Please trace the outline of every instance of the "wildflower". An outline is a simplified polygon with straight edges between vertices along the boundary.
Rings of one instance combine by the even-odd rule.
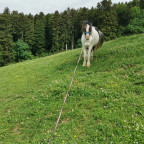
[[[62,142],[64,143],[64,139]]]
[[[58,135],[59,137],[61,136],[59,135]]]
[[[73,136],[76,138],[76,135]]]

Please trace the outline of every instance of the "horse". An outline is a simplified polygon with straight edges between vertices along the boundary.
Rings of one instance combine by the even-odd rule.
[[[92,26],[92,25],[93,24],[88,21],[84,21],[82,24],[82,33],[83,31],[81,38],[82,47],[84,55],[83,67],[84,66],[86,66],[86,59],[87,61],[87,67],[90,67],[90,60],[93,60],[93,52],[96,52],[98,48],[100,48],[102,46],[104,39],[104,34],[100,31],[99,31],[97,27]]]

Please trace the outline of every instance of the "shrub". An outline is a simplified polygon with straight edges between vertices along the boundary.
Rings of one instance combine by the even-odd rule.
[[[17,62],[29,59],[33,58],[32,57],[32,55],[30,50],[29,45],[22,40],[21,39],[19,40],[15,43],[14,44],[14,51],[13,52],[15,57],[15,61]]]
[[[82,47],[81,40],[82,39],[78,39],[77,43],[76,44],[76,48],[81,48]]]

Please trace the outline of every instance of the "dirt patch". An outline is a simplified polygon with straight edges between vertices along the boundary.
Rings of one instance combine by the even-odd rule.
[[[13,130],[14,133],[18,135],[20,134],[19,130],[20,130],[19,126],[17,125]]]

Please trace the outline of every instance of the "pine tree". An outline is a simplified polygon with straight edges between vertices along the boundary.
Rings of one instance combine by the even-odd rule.
[[[79,10],[77,10],[75,16],[74,30],[75,44],[77,43],[78,39],[82,38],[81,37],[82,31],[82,21],[86,19],[83,18],[82,20],[81,15]]]
[[[79,31],[78,33],[81,37],[82,30],[81,26],[82,28],[82,22],[87,20],[91,21],[88,16],[88,8],[84,7],[85,8],[80,8],[79,11],[79,19],[78,17],[79,25]]]
[[[52,46],[52,31],[51,20],[52,14],[47,14],[46,17],[45,30],[45,39],[46,51],[50,51]]]
[[[7,14],[10,15],[10,11],[8,7],[7,6],[4,10],[3,14]]]
[[[67,10],[63,12],[61,21],[61,25],[62,29],[60,29],[61,36],[60,37],[62,43],[61,44],[62,47],[65,47],[66,51],[68,49],[71,49],[72,45],[71,47],[72,41],[72,31],[73,33],[72,28],[73,28],[72,25],[72,21],[71,12],[69,8]]]
[[[19,38],[18,33],[19,26],[18,22],[19,20],[19,16],[18,11],[13,11],[11,14],[11,18],[12,28],[12,32],[13,40],[15,43],[18,39]]]
[[[100,29],[104,34],[105,36],[105,40],[109,40],[113,39],[117,37],[118,28],[118,24],[116,11],[114,7],[112,7],[112,5],[111,0],[104,0],[100,3],[98,3],[98,7],[97,5],[99,11],[98,16],[99,14],[98,19],[98,25]]]
[[[67,11],[67,33],[68,31],[67,38],[68,48],[71,49],[72,48],[73,49],[72,43],[73,45],[74,36],[73,38],[74,28],[73,21],[70,8],[68,8]]]
[[[134,0],[132,1],[133,7],[135,6],[139,6],[139,0]]]
[[[60,36],[59,38],[60,34],[60,26],[61,16],[58,11],[55,11],[55,12],[51,19],[52,33],[52,46],[51,51],[54,52],[58,51],[61,49],[60,40]],[[62,26],[61,29],[63,29]]]
[[[0,66],[3,66],[14,61],[13,48],[13,44],[11,32],[12,31],[11,27],[10,14],[5,11],[4,10],[4,14],[0,14]]]
[[[89,21],[91,21],[94,26],[97,26],[97,14],[96,16],[97,12],[97,9],[93,7],[89,10],[88,11],[88,15]]]
[[[31,50],[34,44],[34,20],[32,15],[31,14],[27,16],[26,17],[26,24],[24,30],[24,40],[23,38],[24,42],[26,42],[29,46]]]
[[[140,4],[139,4],[141,9],[144,9],[144,0],[140,0]]]
[[[129,12],[127,10],[127,5],[123,3],[120,3],[116,5],[116,9],[118,21],[119,26],[125,27],[125,25],[126,27],[129,22]]]
[[[17,11],[13,11],[11,15],[12,29],[13,41],[15,42],[19,39],[23,39],[24,38],[24,34],[26,23],[26,18],[23,13],[18,13]]]
[[[71,9],[71,16],[72,30],[72,44],[71,45],[73,50],[75,46],[76,41],[75,43],[75,31],[76,25],[75,27],[76,21],[76,13],[77,13],[75,9]]]
[[[34,33],[34,44],[32,50],[33,54],[39,56],[41,56],[45,50],[45,18],[43,13],[39,13],[41,14],[35,16],[35,20]]]
[[[23,13],[19,13],[19,39],[24,39],[24,33],[26,25],[26,17]]]
[[[80,25],[81,27],[81,22],[84,21],[89,20],[88,15],[88,8],[84,7],[85,8],[80,8],[79,12],[80,16]]]

